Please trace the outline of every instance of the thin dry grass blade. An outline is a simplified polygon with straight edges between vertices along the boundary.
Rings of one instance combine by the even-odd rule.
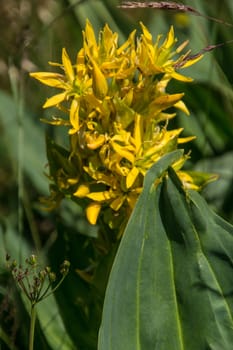
[[[159,2],[155,1],[151,2],[141,2],[127,1],[122,3],[122,4],[117,7],[126,9],[141,8],[149,8],[165,10],[171,10],[181,12],[185,12],[208,19],[215,22],[223,24],[227,26],[233,27],[232,23],[225,22],[224,20],[209,16],[201,13],[197,10],[191,6],[175,2],[163,1]]]

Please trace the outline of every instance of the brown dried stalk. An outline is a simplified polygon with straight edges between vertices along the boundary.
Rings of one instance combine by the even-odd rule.
[[[180,3],[165,1],[156,2],[158,1],[148,2],[140,2],[130,1],[126,1],[117,7],[122,8],[128,9],[139,8],[149,8],[167,10],[171,10],[181,12],[185,12],[211,20],[218,23],[224,24],[227,26],[233,27],[233,24],[231,23],[226,22],[220,19],[206,15],[203,14],[194,8],[188,5],[185,5]]]

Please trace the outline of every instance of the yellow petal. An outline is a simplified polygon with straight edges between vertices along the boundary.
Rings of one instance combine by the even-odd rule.
[[[178,144],[181,144],[189,142],[196,139],[196,136],[188,136],[190,137],[178,138]]]
[[[92,150],[94,150],[100,147],[104,144],[105,140],[105,136],[104,135],[100,135],[96,137],[91,135],[87,135],[86,137],[87,147]]]
[[[214,181],[218,179],[219,175],[212,173],[213,174],[194,171],[190,171],[182,172],[184,171],[180,171],[178,172],[179,178],[180,176],[183,181],[183,176],[185,179],[185,176],[190,176],[192,180],[192,183],[198,186],[198,190],[202,189],[205,186],[209,183]]]
[[[78,183],[79,179],[77,178],[70,178],[66,181],[71,185],[74,185]]]
[[[72,65],[66,50],[67,49],[63,48],[62,53],[62,61],[66,75],[69,81],[72,82],[73,82],[74,78],[74,73]]]
[[[186,161],[189,157],[189,154],[186,154],[184,155],[177,161],[172,165],[172,168],[176,171],[177,171],[182,168],[182,167]]]
[[[194,80],[190,77],[188,77],[178,73],[174,71],[175,72],[171,73],[171,77],[179,81],[186,82],[191,82]]]
[[[121,207],[123,204],[125,200],[125,196],[121,195],[119,196],[111,202],[110,206],[114,211],[118,211]]]
[[[99,47],[100,52],[107,58],[109,56],[113,57],[116,53],[116,48],[118,44],[117,42],[118,38],[118,34],[117,33],[113,33],[109,27],[108,24],[105,24],[104,28],[101,34],[102,34],[100,38]]]
[[[86,196],[90,191],[89,186],[86,184],[81,184],[73,195],[77,197],[82,198],[86,197]]]
[[[109,191],[104,191],[100,192],[92,192],[86,195],[87,198],[94,200],[98,202],[103,202],[112,198],[112,196]]]
[[[95,35],[93,28],[90,22],[88,21],[90,20],[86,20],[85,32],[83,33],[86,39],[88,46],[91,47],[96,48],[97,46]]]
[[[76,75],[77,73],[78,78],[82,78],[83,74],[83,73],[86,69],[85,62],[85,53],[84,48],[82,48],[78,51],[76,59]]]
[[[126,93],[122,100],[122,102],[126,104],[128,106],[130,106],[132,103],[134,95],[133,89],[130,89],[129,92]]]
[[[139,173],[139,172],[138,168],[134,167],[133,167],[128,174],[126,180],[126,186],[128,190],[134,183]]]
[[[93,70],[93,90],[96,97],[100,99],[104,98],[107,94],[108,90],[108,85],[106,80],[103,74],[97,64],[93,61],[92,60]]]
[[[62,92],[64,93],[57,94],[53,96],[50,99],[49,97],[45,103],[44,102],[43,108],[47,108],[58,105],[60,103],[66,99],[67,93],[68,92]]]
[[[203,58],[203,54],[199,54],[201,55],[194,55],[193,58],[191,56],[188,60],[187,58],[186,62],[180,67],[185,68],[186,68],[194,64]]]
[[[95,225],[97,221],[99,213],[100,213],[101,208],[101,204],[96,202],[91,202],[86,209],[86,215],[88,220],[90,224]]]
[[[73,133],[78,131],[79,129],[79,101],[77,99],[73,99],[72,104],[71,102],[70,113],[70,122],[73,128],[73,129],[70,130],[69,133]]]
[[[164,48],[168,49],[172,47],[176,40],[175,41],[174,33],[174,29],[172,25],[168,34],[165,42],[163,46]]]
[[[146,40],[152,43],[152,36],[151,34],[145,25],[141,22],[140,21],[140,25],[142,29],[144,37],[146,38]]]
[[[60,74],[55,73],[43,72],[37,72],[35,73],[30,73],[30,76],[38,80],[42,83],[44,84],[52,87],[65,89],[66,87],[65,83],[64,82],[64,76]]]
[[[121,146],[115,142],[112,142],[112,146],[113,146],[115,152],[123,158],[127,159],[127,160],[133,164],[135,159],[134,155],[129,151],[128,151],[126,147]]]
[[[83,169],[83,170],[99,183],[102,183],[107,185],[108,186],[114,187],[116,182],[116,180],[114,176],[111,176],[111,177],[100,172],[94,170],[88,167],[84,166]]]
[[[199,190],[199,186],[195,184],[192,177],[187,173],[182,171],[178,171],[178,173],[177,174],[185,187],[186,188],[191,189],[196,191]]]
[[[131,48],[131,50],[134,44],[135,40],[135,38],[136,30],[135,30],[131,32],[126,42],[121,45],[123,46],[120,46],[117,50],[117,54],[120,55],[129,45]]]
[[[175,107],[179,109],[184,112],[184,113],[188,115],[190,114],[189,111],[186,106],[184,102],[180,100],[179,102],[178,100],[178,102],[174,104],[174,108]]]
[[[153,102],[153,106],[157,106],[159,107],[157,108],[162,110],[172,106],[178,102],[184,95],[183,93],[180,93],[176,94],[168,94],[162,95],[156,98]]]
[[[136,112],[135,118],[134,135],[135,142],[136,146],[136,150],[134,151],[138,152],[140,150],[142,142],[143,132],[143,119],[141,115],[137,113]]]

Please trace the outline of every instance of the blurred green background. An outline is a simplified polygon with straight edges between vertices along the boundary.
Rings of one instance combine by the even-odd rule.
[[[62,145],[67,143],[66,129],[48,126],[40,122],[40,119],[52,114],[51,110],[41,110],[46,97],[53,95],[51,89],[43,86],[29,77],[29,71],[51,71],[48,61],[61,62],[61,49],[65,47],[74,62],[77,50],[82,46],[82,30],[88,17],[97,32],[107,22],[113,31],[117,31],[121,42],[136,27],[140,33],[139,21],[143,21],[155,37],[161,33],[167,34],[170,25],[174,25],[175,33],[180,43],[189,38],[189,47],[194,55],[209,45],[224,43],[233,39],[232,26],[215,22],[200,16],[168,10],[136,9],[124,10],[117,8],[119,1],[77,0],[11,0],[1,3],[0,30],[0,176],[0,349],[26,349],[29,320],[26,301],[15,289],[14,283],[5,267],[5,252],[22,262],[28,254],[35,253],[39,255],[43,263],[49,264],[56,270],[65,258],[71,261],[71,272],[57,293],[39,305],[35,349],[96,349],[98,329],[101,317],[101,311],[108,272],[118,244],[105,232],[97,239],[98,228],[88,225],[80,208],[75,204],[65,200],[57,211],[50,213],[43,211],[38,198],[49,193],[46,163],[45,133],[49,135]],[[207,53],[200,62],[184,72],[194,78],[194,82],[189,84],[174,82],[168,86],[172,92],[185,92],[185,101],[190,111],[189,117],[179,113],[173,123],[184,127],[184,135],[196,135],[197,139],[187,146],[192,149],[192,157],[187,164],[188,168],[219,174],[219,179],[205,188],[203,194],[211,207],[227,220],[233,223],[233,93],[232,89],[233,77],[233,42]],[[184,4],[191,6],[204,15],[214,17],[228,23],[233,23],[233,2],[229,0],[185,0]]]

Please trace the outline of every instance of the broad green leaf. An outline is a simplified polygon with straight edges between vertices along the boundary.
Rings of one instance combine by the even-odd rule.
[[[112,268],[105,298],[102,323],[99,335],[99,350],[148,350],[152,349],[161,350],[207,350],[232,350],[233,338],[233,322],[232,317],[233,295],[233,227],[213,213],[204,200],[196,191],[184,191],[178,178],[170,166],[180,152],[176,151],[164,157],[155,165],[151,169],[145,178],[144,189],[137,203],[123,237]],[[156,186],[154,184],[168,168],[168,176]]]
[[[172,275],[174,274],[165,230],[162,224],[160,214],[158,210],[161,184],[154,190],[153,182],[159,178],[170,165],[180,157],[180,152],[176,152],[165,157],[150,170],[145,179],[145,188],[137,203],[125,232],[114,262],[106,293],[103,315],[103,319],[99,337],[99,350],[125,349],[129,350],[146,349],[163,349],[160,345],[164,343],[164,349],[183,349],[179,323],[177,319],[177,306],[174,302],[175,292]],[[161,228],[159,234],[155,235],[155,227]],[[159,332],[160,327],[167,332]]]

